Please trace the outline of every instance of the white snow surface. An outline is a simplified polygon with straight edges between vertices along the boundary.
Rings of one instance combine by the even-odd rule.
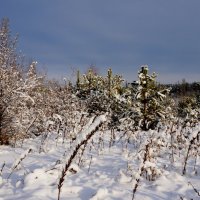
[[[5,166],[2,170],[2,177],[0,177],[0,200],[53,200],[57,199],[58,191],[57,186],[63,164],[62,161],[68,157],[73,148],[68,140],[63,141],[61,137],[56,140],[57,136],[53,132],[46,141],[45,152],[39,152],[42,137],[37,137],[33,139],[26,139],[23,143],[18,143],[15,148],[7,146],[0,146],[0,169],[5,161]],[[132,178],[128,170],[128,162],[137,169],[137,160],[134,152],[132,152],[134,148],[130,144],[126,151],[120,142],[115,142],[115,144],[109,148],[110,132],[108,131],[103,133],[104,146],[98,147],[99,137],[103,135],[98,131],[93,138],[93,144],[90,143],[86,149],[83,156],[82,164],[78,166],[79,157],[71,165],[71,170],[67,174],[61,192],[61,200],[127,200],[132,199],[132,195],[133,187],[135,183],[134,173],[138,171],[132,171]],[[191,199],[196,200],[200,198],[188,182],[191,182],[198,191],[200,190],[200,173],[182,176],[178,166],[183,164],[178,162],[176,165],[170,165],[170,163],[166,163],[165,159],[161,159],[160,163],[164,166],[161,176],[154,181],[148,181],[142,177],[134,199],[137,200],[167,200],[171,199],[175,200],[186,199]],[[200,164],[198,159],[196,168],[200,171]],[[88,124],[88,129],[93,129],[95,125]],[[117,140],[120,137],[120,133],[116,133]],[[153,166],[153,164],[145,162],[147,166]],[[88,131],[85,131],[82,137],[84,138]],[[16,164],[20,167],[13,168]],[[106,120],[100,117],[98,120]],[[97,120],[96,125],[100,122]],[[32,151],[28,152],[31,147]]]

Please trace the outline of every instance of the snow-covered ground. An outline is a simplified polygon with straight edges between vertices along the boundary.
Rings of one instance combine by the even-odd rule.
[[[126,149],[119,138],[121,133],[116,134],[116,142],[109,148],[110,132],[101,134],[97,133],[87,146],[82,156],[82,149],[74,161],[69,171],[65,177],[65,180],[61,190],[61,200],[76,200],[80,199],[85,200],[118,200],[123,199],[127,200],[132,199],[133,187],[135,183],[135,179],[133,175],[138,166],[136,155],[134,151],[134,146],[129,144]],[[58,196],[58,183],[63,165],[63,162],[72,148],[73,143],[70,145],[69,141],[63,141],[62,137],[56,139],[56,134],[51,134],[41,146],[42,136],[33,139],[29,139],[17,144],[15,148],[7,146],[0,146],[0,169],[2,174],[0,182],[0,200],[55,200]],[[154,181],[148,181],[142,178],[137,189],[134,200],[162,200],[191,199],[196,200],[200,198],[197,193],[200,190],[200,178],[199,174],[191,174],[183,176],[181,174],[181,163],[177,163],[173,165],[161,158],[160,165],[162,165],[162,175]],[[198,160],[196,168],[199,173],[200,164]],[[195,192],[192,185],[198,190]],[[99,140],[102,136],[103,140]]]

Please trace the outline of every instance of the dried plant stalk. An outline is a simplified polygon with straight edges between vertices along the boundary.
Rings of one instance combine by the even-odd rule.
[[[84,145],[87,144],[90,139],[98,130],[106,119],[104,115],[101,116],[97,117],[96,117],[92,119],[92,122],[86,131],[85,136],[86,137],[82,139],[77,138],[76,140],[78,141],[73,145],[76,145],[74,149],[72,150],[71,155],[69,155],[64,168],[61,173],[61,174],[58,185],[58,200],[60,200],[61,189],[63,185],[65,178],[66,174],[68,171],[72,162],[78,153],[79,149]]]

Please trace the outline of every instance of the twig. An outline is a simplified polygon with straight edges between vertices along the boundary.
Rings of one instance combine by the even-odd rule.
[[[22,161],[23,160],[27,157],[26,156],[33,150],[30,148],[22,154],[19,159],[16,160],[12,167],[12,171],[7,178],[8,179],[9,179],[13,172],[19,165]]]
[[[195,188],[191,182],[188,182],[188,184],[192,186],[193,189],[198,196],[200,196],[200,192]]]
[[[91,154],[90,161],[88,170],[88,174],[89,173],[92,161],[92,156]]]
[[[132,200],[134,200],[134,197],[136,192],[139,185],[139,183],[141,179],[141,177],[145,169],[144,165],[148,158],[149,154],[149,150],[151,142],[151,140],[147,145],[146,143],[144,156],[143,160],[143,164],[140,170],[140,172],[139,176],[136,180],[136,183],[133,189],[133,191]]]
[[[2,173],[5,166],[5,162],[4,162],[1,168],[0,172],[0,176],[2,176]]]
[[[195,140],[198,136],[200,133],[200,132],[198,132],[195,137],[193,137],[190,141],[186,156],[184,163],[183,171],[182,174],[185,175],[186,171],[186,167],[189,155],[191,148],[192,150],[192,145],[194,144]]]

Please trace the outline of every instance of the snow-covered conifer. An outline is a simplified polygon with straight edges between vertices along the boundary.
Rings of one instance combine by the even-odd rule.
[[[139,109],[139,113],[138,124],[143,130],[154,129],[160,120],[165,119],[167,114],[167,110],[169,109],[169,105],[166,107],[163,102],[169,92],[169,89],[159,89],[159,88],[156,82],[156,74],[154,73],[151,75],[149,75],[149,70],[147,65],[145,65],[141,67],[141,69],[138,74],[139,79],[138,82],[138,89],[136,95],[136,99],[137,105]]]

